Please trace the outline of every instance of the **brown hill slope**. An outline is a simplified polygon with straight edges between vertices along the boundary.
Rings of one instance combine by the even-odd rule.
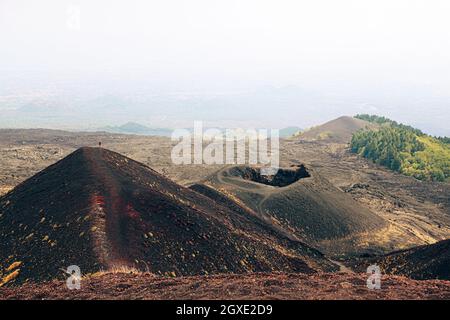
[[[306,140],[324,140],[338,142],[342,143],[346,143],[350,142],[353,134],[357,131],[361,129],[368,128],[370,129],[378,127],[377,125],[363,120],[347,116],[343,116],[336,119],[323,124],[312,128],[304,132],[300,136],[300,138]]]
[[[332,241],[336,239],[348,239],[348,247],[340,250],[351,252],[353,237],[362,233],[366,234],[387,226],[386,221],[366,208],[360,205],[347,194],[335,187],[315,171],[302,165],[289,168],[280,169],[274,177],[265,177],[260,174],[260,169],[256,167],[238,166],[228,167],[221,170],[201,183],[190,187],[218,201],[223,201],[212,190],[233,199],[238,203],[259,215],[261,219],[277,227],[285,230],[298,239],[320,248],[322,241]]]
[[[233,211],[200,194],[176,184],[146,166],[113,152],[99,148],[81,148],[62,160],[42,171],[18,186],[0,199],[0,258],[1,264],[0,273],[5,280],[15,278],[15,283],[31,280],[47,280],[61,275],[69,265],[78,265],[84,274],[125,265],[158,274],[185,275],[230,272],[270,271],[275,270],[302,272],[313,272],[317,270],[335,270],[336,266],[325,259],[321,253],[297,241],[290,240],[257,218]]]

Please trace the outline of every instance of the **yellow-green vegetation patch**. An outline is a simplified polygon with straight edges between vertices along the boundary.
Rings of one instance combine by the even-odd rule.
[[[0,282],[0,287],[1,287],[17,278],[18,277],[20,273],[20,269],[18,269],[14,271],[2,278]]]
[[[382,117],[363,115],[361,119],[378,123],[383,126],[378,130],[364,130],[356,132],[352,137],[351,146],[352,151],[379,164],[404,174],[421,180],[444,181],[450,181],[450,146],[448,142],[448,138],[436,138],[425,134],[419,130]]]
[[[13,262],[10,266],[5,269],[5,272],[0,274],[0,287],[1,287],[12,281],[18,277],[20,273],[20,269],[18,269],[23,263],[20,261],[15,261],[17,262]],[[4,273],[8,273],[4,276],[3,278],[3,276]]]
[[[22,265],[22,262],[21,261],[17,261],[13,263],[7,268],[6,269],[7,272],[11,271],[17,268]]]
[[[416,138],[425,146],[424,150],[416,152],[413,156],[406,158],[401,168],[401,172],[407,175],[413,176],[419,179],[424,180],[430,179],[438,181],[450,181],[450,146],[441,142],[435,138],[428,136],[420,136]]]
[[[320,140],[325,140],[331,138],[332,138],[333,135],[332,132],[328,131],[323,131],[325,132],[322,132],[317,135],[317,139]]]

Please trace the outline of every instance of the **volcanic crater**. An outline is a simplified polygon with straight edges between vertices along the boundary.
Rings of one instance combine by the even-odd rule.
[[[236,167],[229,171],[229,175],[236,177],[240,177],[245,180],[267,185],[275,187],[285,187],[294,183],[302,179],[311,177],[310,173],[307,170],[303,164],[298,166],[294,166],[290,168],[279,168],[274,175],[264,175],[263,168],[257,167]]]

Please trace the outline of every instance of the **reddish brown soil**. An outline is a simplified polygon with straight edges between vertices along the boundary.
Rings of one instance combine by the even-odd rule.
[[[450,281],[435,280],[423,281],[417,281],[398,276],[383,276],[380,290],[371,290],[366,287],[367,276],[363,274],[347,274],[341,273],[308,275],[275,273],[265,274],[227,275],[182,277],[173,278],[157,277],[152,275],[124,274],[117,273],[85,278],[81,283],[81,289],[71,291],[67,289],[64,281],[55,281],[39,284],[27,284],[20,287],[0,288],[0,299],[153,299],[250,299],[254,300],[271,299],[287,299],[292,300],[315,299],[443,299],[450,300]]]

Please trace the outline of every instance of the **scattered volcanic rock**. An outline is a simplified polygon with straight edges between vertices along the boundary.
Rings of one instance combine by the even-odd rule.
[[[126,266],[159,274],[174,276],[232,272],[237,273],[267,271],[279,271],[311,273],[317,271],[333,271],[338,268],[318,251],[297,240],[290,238],[258,217],[241,210],[238,205],[229,208],[203,195],[175,183],[144,165],[111,151],[100,148],[81,148],[27,180],[0,198],[0,280],[4,283],[19,284],[28,281],[38,281],[64,277],[67,266],[78,265],[84,274]]]
[[[350,142],[353,134],[357,131],[365,128],[370,129],[377,128],[378,125],[367,121],[347,116],[343,116],[328,122],[324,124],[314,127],[302,133],[299,137],[304,140],[324,140],[337,142],[342,143],[346,143]]]

